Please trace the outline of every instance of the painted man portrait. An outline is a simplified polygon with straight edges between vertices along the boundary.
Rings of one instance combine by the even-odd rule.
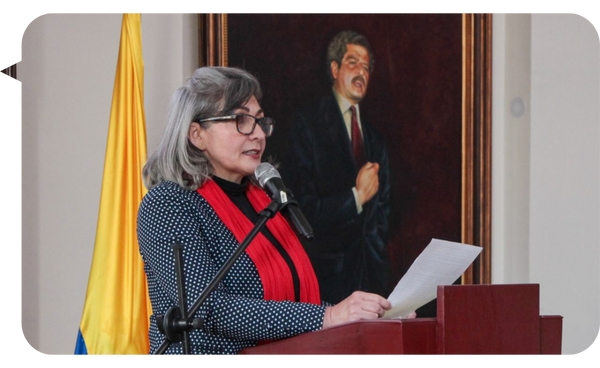
[[[291,138],[281,168],[282,173],[293,192],[315,233],[314,240],[304,244],[318,278],[323,300],[336,304],[357,289],[386,296],[389,276],[389,265],[386,247],[390,211],[388,155],[383,137],[361,114],[361,103],[370,87],[369,83],[374,67],[374,59],[370,44],[364,36],[352,31],[343,31],[335,36],[329,44],[326,57],[326,64],[331,80],[332,91],[298,109],[290,120]]]

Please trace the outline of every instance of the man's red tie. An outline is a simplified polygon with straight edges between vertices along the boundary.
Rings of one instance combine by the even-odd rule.
[[[358,125],[358,121],[355,106],[351,106],[350,109],[352,114],[351,121],[351,128],[352,144],[353,152],[356,164],[359,170],[365,163],[364,147],[363,142],[362,136]]]

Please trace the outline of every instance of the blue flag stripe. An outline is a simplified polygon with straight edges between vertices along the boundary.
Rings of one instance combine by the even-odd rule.
[[[77,355],[88,355],[87,349],[82,335],[80,330],[79,329],[76,345],[74,354]]]

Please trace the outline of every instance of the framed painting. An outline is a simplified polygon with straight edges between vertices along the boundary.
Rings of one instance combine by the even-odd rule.
[[[490,283],[491,263],[491,15],[463,14],[200,14],[199,19],[199,52],[202,65],[219,65],[243,68],[259,78],[264,94],[261,104],[266,113],[277,121],[276,134],[269,139],[266,153],[278,161],[295,137],[291,117],[298,106],[312,98],[332,94],[331,64],[326,57],[330,41],[339,32],[349,30],[362,34],[370,43],[374,64],[369,72],[368,91],[360,102],[361,119],[368,121],[381,136],[387,149],[389,172],[385,185],[389,187],[389,213],[385,243],[390,266],[387,287],[391,290],[432,238],[483,246],[484,251],[458,282],[465,284]]]

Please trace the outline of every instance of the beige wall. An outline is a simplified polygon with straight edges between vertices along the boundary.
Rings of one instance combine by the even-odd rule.
[[[118,14],[106,15],[45,15],[33,21],[24,34],[22,62],[18,63],[18,78],[22,81],[23,103],[22,113],[23,129],[23,193],[22,272],[23,332],[31,345],[42,352],[68,354],[73,353],[82,311],[94,243],[110,108],[119,43],[122,16]],[[148,151],[153,151],[162,132],[166,109],[171,93],[178,88],[198,65],[197,48],[197,23],[195,15],[144,15],[142,19],[142,36],[145,71],[145,104]]]
[[[493,283],[541,283],[541,312],[565,315],[564,353],[577,353],[587,348],[598,333],[600,256],[599,251],[599,123],[598,37],[593,27],[581,17],[568,15],[498,15],[494,17],[493,186]],[[33,21],[23,37],[23,60],[18,67],[19,79],[23,82],[22,131],[22,324],[24,333],[31,345],[44,353],[72,354],[82,310],[94,241],[102,171],[121,20],[121,15],[45,15]],[[153,150],[161,133],[168,98],[197,65],[195,15],[142,15],[142,31],[145,66],[145,97],[149,151]],[[526,107],[524,115],[516,118],[510,114],[510,103],[516,97],[522,97]]]
[[[561,314],[565,317],[564,332],[564,352],[578,352],[589,346],[598,335],[600,320],[600,46],[597,30],[584,18],[574,15],[533,15],[532,21],[531,84],[530,203],[530,254],[529,281],[542,284],[541,301],[541,312],[547,314]]]
[[[534,15],[498,15],[494,17],[493,124],[493,196],[492,203],[493,283],[537,283],[541,285],[540,306],[542,315],[564,315],[563,352],[571,354],[581,352],[590,346],[598,334],[600,303],[600,148],[600,48],[597,31],[587,20],[577,15]],[[511,105],[518,97],[524,101],[525,110],[521,116],[512,114]]]

